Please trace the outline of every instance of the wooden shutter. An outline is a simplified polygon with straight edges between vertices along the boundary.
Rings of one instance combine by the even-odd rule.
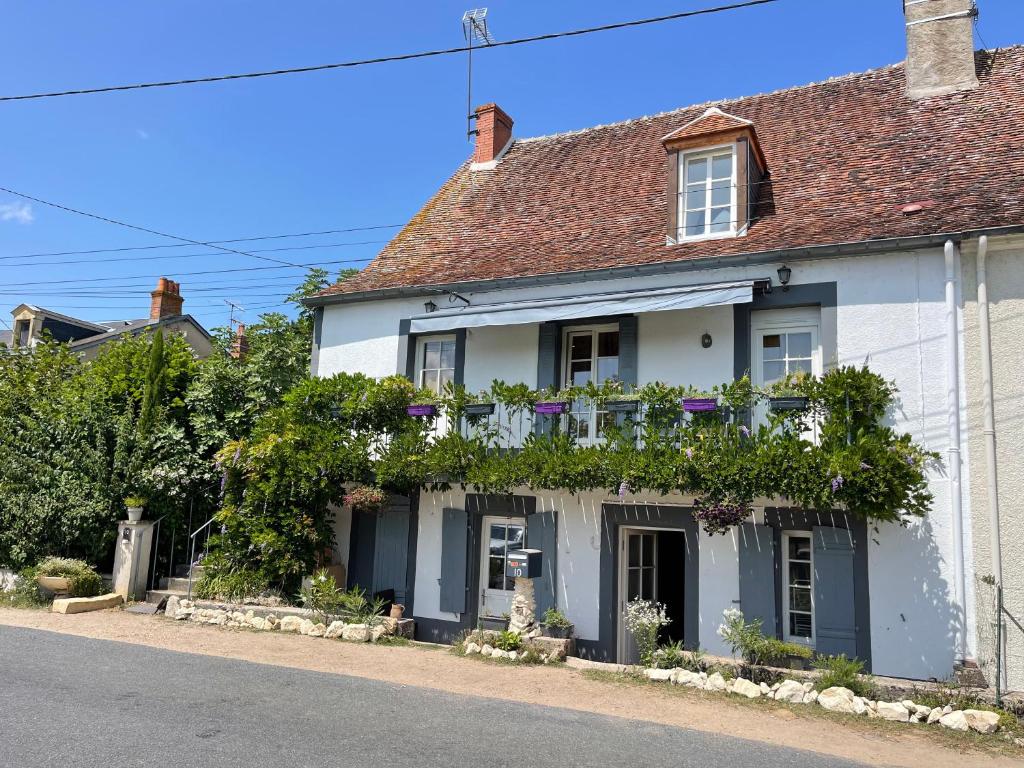
[[[628,392],[636,388],[638,381],[638,318],[634,316],[625,316],[619,318],[619,360],[618,375]]]
[[[537,382],[537,388],[541,390],[549,387],[562,388],[560,359],[561,353],[561,326],[555,322],[546,322],[539,325]],[[543,434],[548,428],[551,418],[538,416],[535,421],[535,429],[538,434]]]
[[[462,614],[466,612],[467,606],[468,578],[468,516],[465,510],[445,508],[442,514],[442,533],[440,595],[440,611]]]
[[[541,550],[543,574],[541,578],[534,580],[537,618],[541,620],[545,611],[549,608],[557,606],[556,583],[558,546],[557,541],[557,511],[535,513],[528,516],[526,533],[527,547]]]
[[[747,138],[742,138],[737,141],[735,156],[736,164],[736,204],[733,215],[736,220],[735,225],[737,233],[742,233],[749,223],[749,203],[750,181],[749,175],[750,159],[750,147]]]
[[[667,237],[669,242],[675,243],[678,236],[678,217],[679,207],[678,200],[679,150],[670,150],[667,154],[668,169],[667,180]]]
[[[761,619],[764,634],[771,637],[778,636],[778,627],[776,607],[775,546],[773,529],[768,526],[745,523],[739,527],[739,579],[740,607],[746,620]]]
[[[376,538],[373,577],[373,591],[378,592],[389,589],[395,590],[395,602],[405,605],[407,601],[407,571],[410,523],[410,513],[409,504],[406,500],[404,504],[393,504],[376,516]]]
[[[827,527],[814,527],[812,534],[813,545],[815,646],[818,653],[830,655],[844,654],[849,658],[856,657],[856,632],[854,584],[854,548],[850,532],[846,529]]]

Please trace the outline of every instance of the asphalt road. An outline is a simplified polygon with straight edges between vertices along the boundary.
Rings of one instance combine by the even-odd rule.
[[[357,678],[163,650],[0,625],[0,766],[13,768],[175,766],[259,767],[354,766],[361,768],[452,766],[514,766],[518,768],[582,766],[727,766],[733,768],[852,766],[856,764],[799,751],[653,724],[534,705],[457,695]]]

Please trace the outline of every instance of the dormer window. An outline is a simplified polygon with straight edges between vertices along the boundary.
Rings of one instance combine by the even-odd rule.
[[[679,185],[678,200],[679,211],[677,220],[680,224],[676,240],[733,235],[736,231],[735,201],[735,144],[709,151],[678,152],[679,177],[684,182]]]
[[[754,220],[758,188],[765,177],[766,165],[751,122],[713,108],[662,138],[669,160],[667,245],[698,240],[742,236]]]

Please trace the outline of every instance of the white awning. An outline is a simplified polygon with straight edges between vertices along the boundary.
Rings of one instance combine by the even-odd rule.
[[[474,305],[412,316],[410,333],[424,333],[483,326],[523,324],[683,309],[752,302],[754,280],[740,281],[667,288],[592,294],[588,295]]]

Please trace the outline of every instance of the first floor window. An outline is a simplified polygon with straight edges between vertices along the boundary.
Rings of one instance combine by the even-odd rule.
[[[783,549],[784,569],[783,574],[784,596],[784,630],[787,641],[814,645],[813,571],[811,538],[809,534],[797,533],[784,533],[783,538]]]
[[[679,184],[679,219],[681,239],[688,239],[719,235],[727,235],[735,232],[735,188],[733,147],[728,147],[717,151],[680,153]]]
[[[428,337],[418,340],[418,369],[416,381],[417,386],[431,391],[441,395],[446,385],[454,382],[456,341],[454,337]]]
[[[617,380],[619,372],[619,332],[616,325],[589,329],[574,329],[567,331],[565,339],[566,357],[566,386],[584,386],[591,382],[599,386],[609,380]],[[568,432],[582,442],[602,437],[607,422],[614,424],[614,414],[596,410],[592,404],[583,400],[572,402],[568,422]]]

